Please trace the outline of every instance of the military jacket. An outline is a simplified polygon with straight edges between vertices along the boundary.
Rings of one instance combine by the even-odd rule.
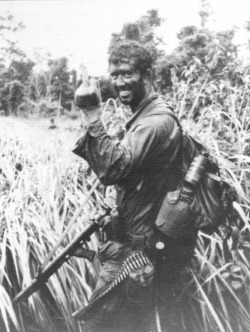
[[[117,201],[121,222],[123,222],[128,233],[134,235],[142,235],[152,228],[164,194],[168,190],[172,190],[176,188],[180,176],[178,169],[181,159],[181,135],[179,126],[176,122],[169,114],[169,109],[163,98],[157,94],[153,94],[136,112],[126,125],[126,132],[124,137],[120,142],[116,143],[112,140],[105,130],[102,122],[98,120],[90,124],[87,131],[77,143],[73,152],[87,161],[100,180],[105,185],[116,185],[118,193]]]

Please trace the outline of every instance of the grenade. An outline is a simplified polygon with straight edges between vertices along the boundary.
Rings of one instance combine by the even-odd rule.
[[[209,162],[208,159],[201,155],[197,155],[194,159],[190,166],[188,171],[184,179],[184,183],[189,187],[193,188],[197,186],[201,178],[206,170],[207,166]]]

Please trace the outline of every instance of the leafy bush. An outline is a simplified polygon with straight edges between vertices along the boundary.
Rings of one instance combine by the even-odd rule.
[[[6,115],[16,115],[17,113],[18,107],[21,105],[25,98],[25,88],[23,84],[16,80],[6,84],[1,90],[0,88],[0,96],[2,107],[5,112]]]
[[[47,117],[56,116],[56,115],[58,112],[58,106],[59,108],[58,102],[52,102],[46,99],[43,99],[39,101],[37,109],[39,116],[43,117]]]

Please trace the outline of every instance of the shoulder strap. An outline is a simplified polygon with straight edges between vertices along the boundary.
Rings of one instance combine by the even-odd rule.
[[[183,164],[184,160],[183,143],[183,130],[179,120],[177,116],[174,112],[173,108],[166,102],[165,102],[168,109],[166,112],[167,114],[173,118],[176,122],[180,130],[180,156],[182,164]]]

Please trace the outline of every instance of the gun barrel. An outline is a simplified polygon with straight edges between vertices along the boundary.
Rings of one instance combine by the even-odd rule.
[[[18,303],[23,300],[24,300],[30,296],[35,292],[40,289],[42,284],[46,283],[50,276],[57,271],[57,269],[73,255],[79,245],[82,245],[84,242],[89,241],[91,235],[97,230],[99,226],[97,222],[92,221],[92,223],[83,232],[79,234],[79,236],[70,243],[67,246],[60,254],[39,273],[37,277],[32,280],[31,284],[18,293],[13,300],[14,303]]]

